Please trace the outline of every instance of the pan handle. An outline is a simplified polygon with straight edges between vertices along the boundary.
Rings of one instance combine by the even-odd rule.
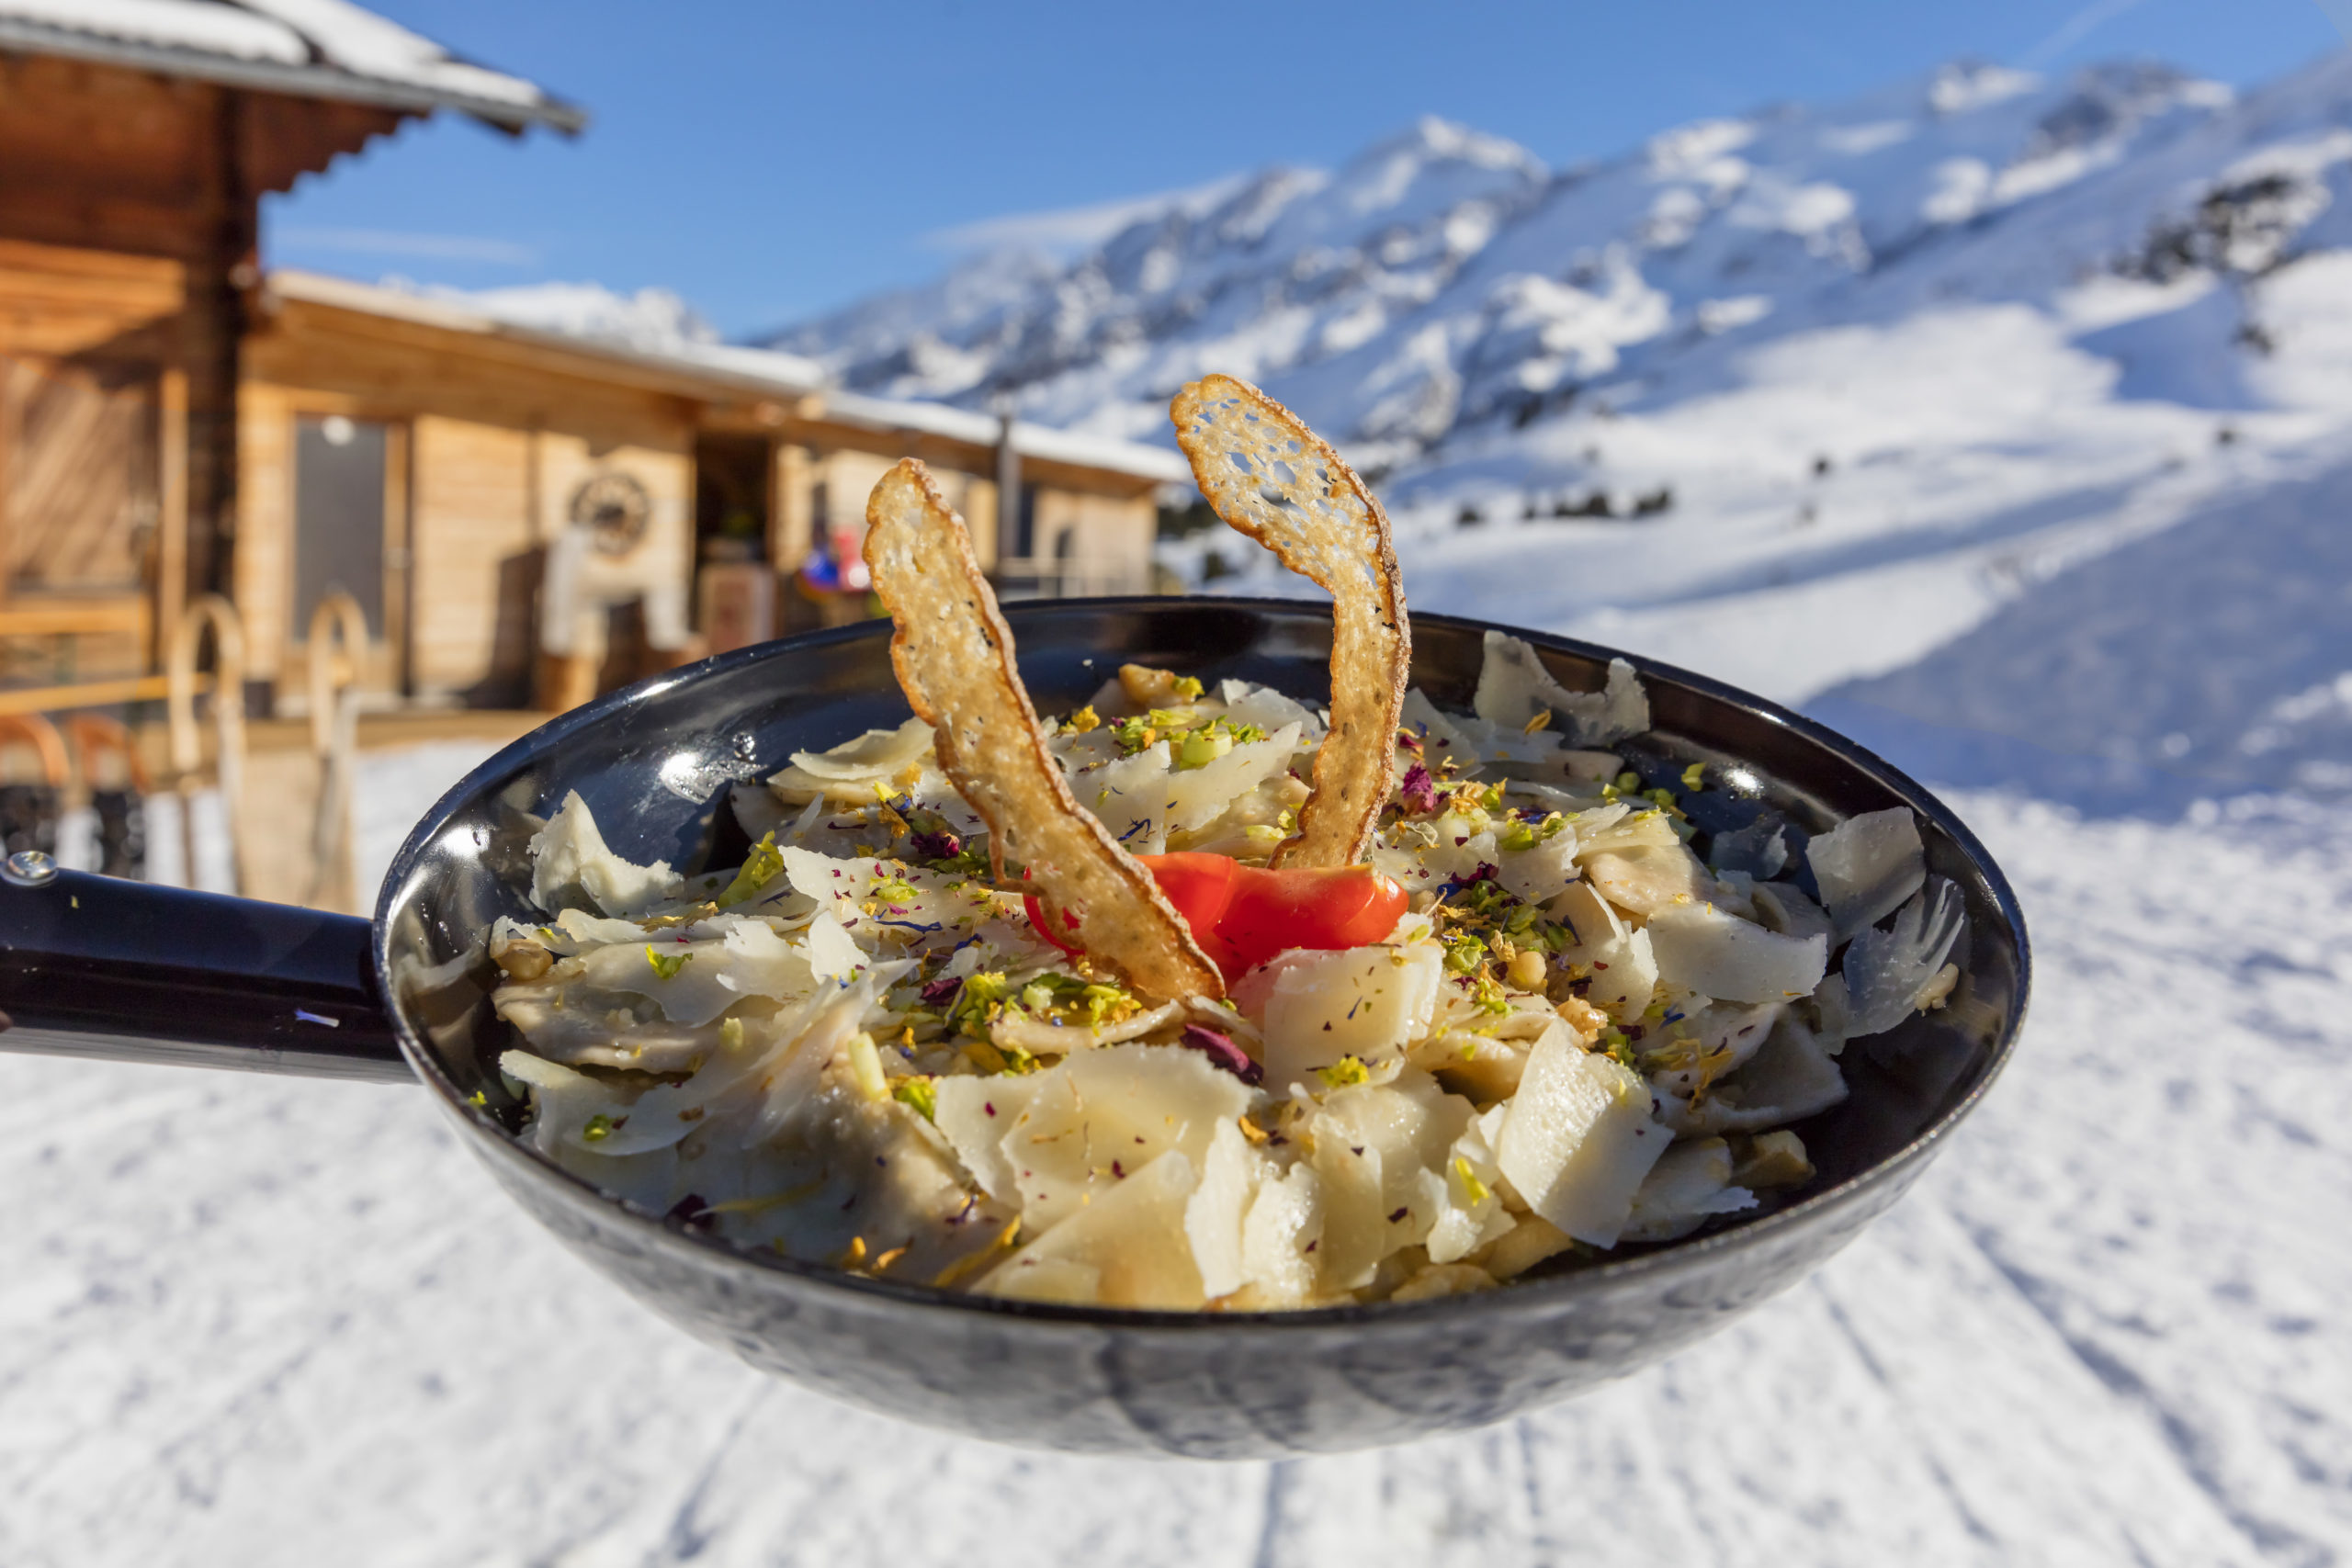
[[[369,922],[363,919],[60,869],[47,855],[28,851],[0,863],[0,1049],[393,1082],[413,1081],[374,983]]]

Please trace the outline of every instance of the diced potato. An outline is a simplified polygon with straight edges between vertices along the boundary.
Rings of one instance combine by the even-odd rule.
[[[1923,886],[1926,874],[1923,846],[1912,811],[1899,806],[1850,818],[1831,831],[1811,840],[1806,856],[1835,928],[1832,945],[1840,943],[1903,905]]]
[[[1538,1214],[1520,1215],[1515,1225],[1475,1256],[1475,1262],[1498,1281],[1511,1279],[1576,1246],[1574,1238]]]
[[[1736,1149],[1732,1179],[1736,1184],[1753,1190],[1803,1185],[1816,1174],[1800,1136],[1792,1131],[1781,1129],[1762,1133],[1742,1141],[1744,1147]]]
[[[1493,1289],[1498,1282],[1493,1277],[1472,1264],[1455,1263],[1430,1263],[1396,1289],[1388,1298],[1391,1302],[1403,1303],[1429,1300]]]
[[[1293,963],[1277,976],[1265,1002],[1262,1026],[1269,1088],[1277,1090],[1351,1055],[1367,1063],[1396,1056],[1412,1037],[1429,1029],[1443,974],[1442,950],[1430,943],[1407,948],[1371,946],[1317,954],[1309,961]]]
[[[1665,906],[1652,915],[1646,928],[1660,978],[1667,983],[1707,997],[1751,1003],[1780,1002],[1811,994],[1826,970],[1826,942],[1821,935],[1801,938],[1781,935],[1703,903]]]
[[[979,1292],[1013,1298],[1161,1310],[1198,1309],[1207,1299],[1185,1226],[1187,1203],[1195,1188],[1194,1168],[1182,1153],[1171,1149],[1106,1190],[991,1271],[976,1287]]]
[[[1634,1193],[1670,1142],[1668,1133],[1654,1122],[1651,1092],[1639,1077],[1610,1058],[1579,1051],[1563,1031],[1538,1043],[1504,1122],[1497,1146],[1498,1167],[1532,1210],[1577,1239],[1601,1247],[1612,1246],[1630,1215]]]

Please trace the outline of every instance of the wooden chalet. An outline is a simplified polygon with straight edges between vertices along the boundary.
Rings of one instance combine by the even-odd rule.
[[[918,454],[943,474],[1007,595],[1148,590],[1157,491],[1189,476],[1172,453],[1012,424],[969,412],[840,394],[795,357],[682,341],[652,349],[499,321],[476,308],[308,275],[258,271],[257,202],[416,116],[455,111],[518,135],[534,125],[575,132],[584,115],[527,82],[474,64],[357,7],[303,0],[0,0],[0,712],[91,706],[161,696],[163,655],[189,604],[226,594],[243,627],[246,707],[258,716],[302,710],[308,628],[320,604],[347,592],[366,623],[359,679],[370,706],[559,706],[691,653],[866,612],[854,550],[866,491],[890,461]]]
[[[92,700],[161,694],[152,671],[185,604],[236,579],[241,470],[238,415],[250,293],[256,284],[257,201],[412,118],[447,108],[517,134],[534,124],[576,131],[582,113],[523,80],[458,60],[427,40],[358,8],[253,0],[142,0],[139,6],[80,6],[69,0],[0,0],[0,683],[68,687]]]
[[[301,273],[277,272],[253,294],[242,401],[239,544],[231,586],[247,632],[247,675],[283,699],[301,690],[300,641],[319,596],[338,586],[360,599],[375,642],[366,682],[380,705],[561,706],[682,658],[868,613],[855,558],[867,491],[892,462],[915,455],[939,476],[1005,596],[1149,591],[1159,491],[1190,474],[1176,453],[1006,422],[942,406],[828,390],[814,365],[791,355],[683,341],[654,348],[500,321],[477,307]],[[557,637],[556,618],[581,620],[576,637]],[[574,545],[570,594],[557,592]]]

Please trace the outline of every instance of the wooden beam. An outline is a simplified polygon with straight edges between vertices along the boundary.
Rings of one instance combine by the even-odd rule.
[[[161,700],[167,694],[168,678],[161,674],[119,680],[0,691],[0,716],[55,712],[141,701]],[[194,690],[201,693],[210,691],[213,679],[208,672],[196,675]]]
[[[159,466],[158,476],[158,536],[155,547],[153,666],[159,667],[175,632],[187,600],[188,521],[188,421],[187,373],[175,365],[161,372],[158,404]]]
[[[144,641],[151,627],[149,606],[142,597],[124,595],[79,602],[70,599],[17,599],[0,606],[0,637],[119,634],[131,634]]]

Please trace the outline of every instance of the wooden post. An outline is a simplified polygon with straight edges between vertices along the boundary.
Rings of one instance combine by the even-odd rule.
[[[319,765],[319,798],[313,834],[312,878],[304,900],[311,908],[362,914],[362,890],[356,888],[351,818],[356,763],[358,699],[369,639],[364,615],[353,596],[337,591],[322,599],[312,615],[308,637],[310,725],[312,750]]]
[[[245,323],[243,290],[259,279],[255,252],[256,195],[249,186],[243,165],[245,105],[242,93],[216,89],[206,188],[202,193],[209,243],[189,269],[181,358],[187,376],[187,575],[192,591],[232,592],[231,558],[234,539],[241,344]]]
[[[775,445],[771,473],[768,553],[771,567],[780,575],[797,570],[811,549],[813,532],[810,485],[810,454],[806,446],[787,439]]]
[[[174,645],[187,600],[188,528],[188,390],[187,371],[175,364],[163,369],[159,382],[159,499],[158,535],[155,558],[154,614],[151,668],[161,666]]]

